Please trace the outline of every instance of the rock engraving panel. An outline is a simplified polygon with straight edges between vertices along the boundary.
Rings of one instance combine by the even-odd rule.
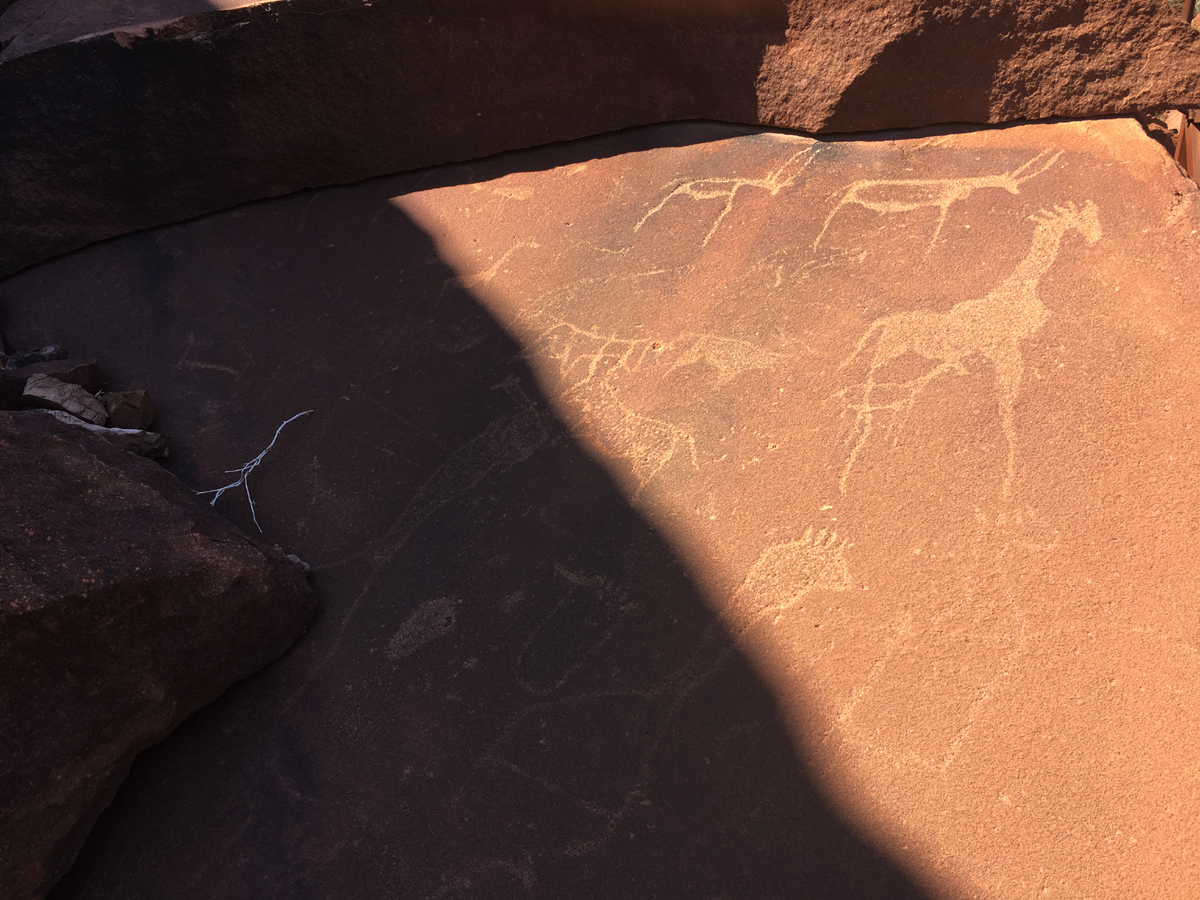
[[[1038,284],[1057,258],[1065,234],[1075,230],[1091,245],[1102,236],[1096,205],[1089,200],[1081,206],[1069,203],[1031,215],[1035,228],[1029,252],[1008,277],[982,298],[965,299],[946,312],[912,310],[885,316],[872,323],[840,368],[847,369],[863,356],[869,359],[864,379],[836,393],[845,403],[845,414],[853,416],[850,437],[851,447],[838,483],[844,494],[854,465],[874,432],[878,412],[892,413],[888,427],[894,431],[928,385],[944,374],[968,374],[963,362],[976,353],[994,364],[994,392],[1008,449],[1002,495],[1008,497],[1015,471],[1016,439],[1013,410],[1025,368],[1020,343],[1041,329],[1051,314],[1038,296]],[[916,353],[934,366],[918,377],[900,383],[877,380],[885,365],[908,353]]]
[[[1010,172],[965,178],[911,179],[875,179],[854,181],[847,189],[826,219],[813,244],[813,251],[818,249],[833,220],[841,210],[850,205],[856,205],[872,211],[886,214],[905,213],[932,207],[940,211],[938,221],[928,245],[927,254],[935,246],[953,204],[966,200],[977,190],[989,188],[1002,189],[1014,195],[1019,194],[1021,185],[1047,171],[1063,154],[1044,151]]]

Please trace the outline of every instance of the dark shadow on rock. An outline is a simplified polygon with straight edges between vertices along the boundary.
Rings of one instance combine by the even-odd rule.
[[[5,274],[98,240],[215,211],[249,200],[605,132],[635,125],[702,118],[757,122],[757,80],[765,46],[784,42],[788,11],[782,0],[707,0],[640,3],[605,0],[505,3],[494,0],[389,0],[382,2],[291,0],[209,11],[143,28],[66,40],[0,61],[0,169],[0,273]],[[52,6],[45,17],[67,13]]]
[[[420,897],[731,897],[918,898],[924,896],[906,874],[843,821],[822,795],[783,726],[776,701],[717,620],[679,558],[556,417],[513,341],[440,259],[429,237],[389,203],[396,179],[257,204],[180,226],[122,238],[27,271],[0,286],[13,339],[31,345],[50,339],[104,361],[116,386],[150,388],[180,451],[170,465],[189,485],[214,487],[267,444],[279,421],[305,408],[316,412],[290,426],[250,482],[267,537],[310,562],[324,613],[288,657],[233,689],[141,758],[72,870],[52,895],[55,900]],[[242,528],[254,528],[243,497],[227,495],[220,505]]]
[[[533,148],[508,151],[479,159],[430,167],[409,173],[414,190],[426,190],[494,179],[518,172],[537,172],[610,157],[668,147],[684,147],[731,139],[738,136],[787,133],[802,134],[772,127],[707,120],[690,121],[632,127],[581,140],[569,140],[546,144]],[[847,134],[833,139],[856,140],[871,139],[873,135]],[[964,126],[963,130],[978,130],[978,126]],[[396,176],[383,176],[389,181]]]
[[[947,111],[945,118],[951,121],[982,123],[988,121],[990,109],[989,94],[1001,58],[989,20],[982,18],[977,28],[971,30],[970,39],[962,38],[966,52],[947,54],[943,45],[931,42],[922,31],[909,32],[887,46],[872,65],[844,91],[828,121],[829,131],[854,131],[863,120],[878,123],[878,129],[897,129],[913,121],[911,117],[913,105],[928,104],[931,93],[939,98]]]

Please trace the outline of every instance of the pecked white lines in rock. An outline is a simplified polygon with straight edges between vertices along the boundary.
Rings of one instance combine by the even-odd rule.
[[[772,196],[776,196],[785,188],[790,187],[801,173],[816,157],[821,150],[810,142],[805,148],[793,154],[774,170],[760,178],[716,176],[698,178],[669,185],[670,190],[634,225],[633,232],[638,232],[650,218],[657,214],[675,197],[686,197],[696,201],[719,200],[724,198],[725,202],[700,246],[706,246],[718,230],[722,222],[734,207],[737,194],[742,188],[756,188],[765,190]],[[794,167],[803,159],[802,164],[789,173],[789,167]]]
[[[508,859],[501,858],[492,860],[473,867],[466,874],[447,879],[443,876],[442,884],[431,892],[420,895],[422,900],[438,900],[461,892],[468,893],[477,888],[471,879],[497,870],[504,872],[513,878],[524,891],[529,891],[539,886],[531,858],[526,858],[521,864]]]
[[[717,377],[716,386],[720,387],[749,371],[773,371],[790,358],[787,354],[769,351],[743,340],[710,334],[687,334],[662,348],[666,354],[679,350],[678,356],[673,359],[666,372],[670,373],[693,364],[704,364],[715,370]]]
[[[861,705],[869,698],[898,658],[911,652],[920,644],[928,641],[931,633],[941,634],[945,639],[960,636],[956,631],[942,632],[954,614],[944,611],[921,628],[915,627],[912,613],[904,613],[894,622],[884,653],[875,661],[866,678],[851,694],[837,715],[836,722],[849,743],[867,753],[885,759],[899,769],[916,768],[938,774],[945,773],[959,755],[986,704],[995,699],[1011,678],[1016,660],[1028,652],[1028,631],[1025,618],[1015,603],[1011,608],[1011,614],[1016,625],[1016,634],[1009,639],[1007,651],[988,679],[976,688],[951,737],[939,754],[913,749],[897,749],[895,739],[901,732],[895,730],[891,740],[880,741],[879,727],[865,727],[859,722]]]
[[[969,569],[963,577],[961,597],[922,614],[907,608],[896,615],[881,649],[864,680],[853,689],[834,718],[844,741],[869,756],[879,758],[898,770],[916,770],[938,775],[945,774],[961,753],[985,709],[1017,677],[1019,661],[1030,654],[1036,636],[1010,582],[1010,573],[1022,567],[1014,552],[1053,553],[1059,542],[1044,543],[1022,539],[1019,528],[1027,524],[1025,516],[1000,513],[991,518],[978,509]],[[974,648],[960,659],[979,668],[942,673],[925,669],[916,682],[895,670],[915,658],[927,659],[930,646],[965,646]],[[892,691],[876,697],[879,686],[896,683],[898,678],[912,689],[924,684],[935,696],[923,698],[927,709],[918,717],[924,726],[900,728],[911,706],[923,702],[912,696],[900,703]],[[935,686],[939,677],[964,694],[965,702],[941,696]],[[1037,515],[1030,511],[1030,525],[1038,527]]]
[[[548,696],[565,685],[574,673],[580,670],[612,638],[613,630],[611,626],[600,629],[597,623],[590,629],[591,633],[569,628],[571,607],[584,607],[590,611],[592,617],[604,616],[604,611],[613,610],[623,614],[631,607],[626,604],[626,591],[622,586],[603,576],[570,571],[556,562],[555,574],[570,585],[549,613],[533,630],[518,655],[515,674],[516,684],[531,695]],[[538,674],[534,658],[547,656],[547,648],[562,662],[551,674]],[[556,619],[561,619],[566,627],[558,630],[552,629]]]
[[[849,439],[851,447],[839,480],[839,488],[844,494],[855,463],[873,433],[876,414],[884,410],[892,414],[888,427],[895,431],[927,385],[944,374],[968,375],[964,361],[977,354],[994,364],[994,392],[1008,449],[1001,496],[1008,498],[1015,472],[1016,444],[1014,409],[1024,371],[1024,358],[1020,343],[1038,331],[1051,315],[1037,294],[1040,281],[1057,259],[1063,238],[1070,231],[1078,231],[1090,245],[1102,237],[1096,205],[1088,200],[1081,207],[1068,203],[1029,217],[1036,224],[1029,252],[1012,273],[985,296],[962,301],[946,312],[922,310],[904,311],[877,319],[869,326],[839,369],[846,369],[863,356],[870,358],[864,379],[834,394],[845,404],[845,414],[853,414]],[[899,383],[875,380],[887,364],[911,352],[935,364],[921,376]],[[893,399],[877,400],[881,390]]]
[[[781,613],[814,590],[845,591],[852,585],[845,553],[849,543],[832,532],[808,528],[800,539],[771,544],[761,554],[731,598],[732,622],[711,624],[695,642],[683,664],[647,687],[570,691],[570,684],[599,650],[611,643],[619,620],[635,609],[620,585],[604,577],[556,567],[556,574],[573,586],[536,627],[516,661],[515,681],[526,693],[542,699],[516,712],[491,747],[476,763],[471,775],[455,794],[459,802],[483,767],[506,771],[568,801],[599,821],[600,833],[587,839],[572,835],[564,848],[567,856],[582,856],[602,847],[634,807],[650,802],[651,764],[675,720],[697,690],[717,674],[734,655],[737,647],[726,629],[739,633],[773,613]],[[620,790],[617,803],[582,794],[567,783],[573,773],[554,776],[538,769],[532,754],[522,751],[528,742],[537,743],[539,719],[543,724],[553,713],[617,701],[656,724],[639,745],[636,766],[620,768],[632,776]],[[526,661],[543,630],[561,636],[562,628],[554,630],[551,625],[580,590],[595,596],[578,599],[590,609],[607,608],[615,619],[580,639],[588,646],[567,647],[559,664],[537,678]]]
[[[488,284],[500,274],[502,268],[510,259],[515,252],[522,249],[538,249],[541,245],[535,241],[524,241],[516,244],[509,248],[486,269],[470,275],[457,275],[446,278],[443,284],[442,293],[451,286],[468,290],[472,290],[482,285]]]
[[[454,597],[444,597],[427,601],[419,606],[392,635],[385,649],[385,655],[389,660],[396,661],[411,655],[432,641],[454,629],[457,617],[457,609],[461,604],[462,600]]]
[[[719,387],[747,372],[772,370],[788,359],[788,355],[765,350],[747,341],[710,334],[687,333],[667,343],[648,338],[628,338],[579,327],[566,320],[538,314],[532,318],[534,336],[528,343],[528,357],[553,364],[556,383],[552,391],[579,411],[580,425],[592,440],[608,454],[625,458],[632,467],[635,500],[677,456],[685,460],[693,470],[700,468],[695,438],[691,432],[669,421],[637,411],[624,398],[619,386],[620,378],[646,370],[652,362],[663,362],[666,375],[695,364],[713,369]]]
[[[731,598],[729,615],[735,633],[740,634],[773,613],[777,623],[780,615],[813,591],[845,592],[853,586],[846,555],[849,544],[846,539],[839,540],[837,533],[828,529],[817,531],[810,524],[800,539],[773,543],[763,550]]]
[[[384,534],[371,542],[362,550],[342,560],[325,565],[323,569],[339,567],[359,558],[369,561],[368,573],[343,617],[325,654],[309,671],[305,680],[287,700],[283,708],[288,709],[332,659],[339,649],[346,629],[364,598],[375,586],[383,570],[403,547],[415,531],[440,509],[469,492],[495,469],[525,462],[547,442],[550,433],[535,404],[524,391],[517,377],[513,376],[492,388],[508,394],[517,409],[513,414],[494,421],[480,433],[454,451],[443,465],[419,488]]]
[[[183,355],[176,363],[176,369],[185,369],[214,371],[233,376],[234,380],[239,380],[253,362],[253,356],[247,352],[242,344],[237,345],[238,349],[245,358],[245,362],[239,370],[228,365],[198,361],[190,358],[192,351],[200,346],[193,332],[189,332],[187,337]]]
[[[598,821],[600,832],[589,837],[563,835],[565,855],[578,858],[599,849],[612,838],[620,824],[635,807],[648,804],[653,761],[663,743],[672,732],[674,719],[686,708],[692,696],[723,668],[736,652],[720,623],[712,622],[695,642],[684,663],[648,687],[584,691],[553,699],[536,701],[516,712],[486,752],[479,756],[451,802],[456,805],[470,792],[472,783],[485,769],[500,770],[537,784],[541,789],[562,798]],[[567,711],[593,703],[609,704],[613,701],[624,704],[636,713],[644,712],[653,725],[639,745],[635,764],[619,768],[620,775],[629,778],[619,790],[619,800],[615,804],[581,794],[559,778],[537,771],[532,757],[520,742],[524,740],[537,743],[533,735],[542,733],[535,723],[554,712]],[[616,772],[604,784],[612,788],[620,779]],[[519,752],[522,763],[512,759]]]
[[[868,255],[868,250],[857,247],[842,250],[809,260],[800,267],[799,276],[801,280],[806,280],[811,278],[814,272],[821,269],[833,267],[850,262],[861,264],[865,262]],[[781,279],[777,279],[776,287],[780,286]]]
[[[1062,156],[1062,152],[1043,151],[1012,171],[998,174],[961,178],[915,179],[872,179],[855,181],[848,187],[827,217],[811,248],[816,252],[837,213],[850,204],[884,214],[906,213],[927,208],[939,209],[939,217],[928,247],[927,253],[935,246],[951,207],[956,203],[967,200],[975,191],[989,188],[1000,189],[1016,195],[1023,183],[1044,173]]]

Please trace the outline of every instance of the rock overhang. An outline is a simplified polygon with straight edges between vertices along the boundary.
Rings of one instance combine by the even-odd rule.
[[[12,112],[0,130],[0,272],[8,272],[93,241],[202,214],[250,200],[661,121],[707,119],[824,132],[1117,114],[1191,105],[1200,95],[1199,36],[1158,0],[1042,3],[1002,1],[933,5],[911,0],[879,0],[875,3],[708,0],[703,4],[524,3],[297,0],[263,3],[150,0],[112,8],[20,0],[0,15],[0,33],[10,40],[0,59],[0,105]]]

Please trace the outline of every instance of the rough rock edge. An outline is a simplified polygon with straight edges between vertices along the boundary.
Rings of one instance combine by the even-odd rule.
[[[170,437],[159,433],[143,430],[94,425],[63,411],[57,410],[29,410],[30,413],[43,413],[51,416],[67,425],[83,429],[98,435],[119,448],[147,458],[164,458],[170,456]]]
[[[661,7],[583,0],[574,3],[418,0],[291,0],[186,16],[159,26],[130,26],[15,56],[0,64],[0,109],[15,111],[0,126],[0,276],[95,241],[203,214],[259,198],[640,125],[689,119],[713,119],[821,132],[1122,114],[1191,105],[1200,94],[1200,37],[1160,0],[988,0],[950,5],[918,0],[742,0],[708,0],[704,6],[665,1]],[[214,85],[237,85],[237,96],[214,95]]]
[[[38,421],[39,447],[50,441],[83,449],[85,456],[134,486],[134,491],[152,491],[161,516],[178,526],[188,522],[188,534],[203,547],[179,558],[188,562],[178,573],[173,562],[153,592],[191,590],[190,574],[208,570],[207,557],[229,546],[231,569],[210,583],[201,573],[199,585],[209,588],[234,571],[239,573],[226,583],[240,600],[213,606],[211,627],[227,621],[242,625],[236,641],[221,640],[197,647],[185,666],[156,670],[171,690],[148,709],[123,722],[115,738],[93,748],[87,756],[56,768],[57,787],[42,783],[25,799],[5,794],[7,810],[0,828],[0,895],[7,900],[30,900],[43,896],[69,868],[97,817],[111,801],[137,754],[166,736],[188,717],[236,683],[281,655],[304,630],[316,610],[316,599],[296,562],[243,533],[201,501],[171,474],[151,462],[138,460],[81,429],[35,412],[2,412],[0,419],[15,423]],[[67,626],[73,608],[92,617],[105,613],[96,603],[121,603],[128,575],[104,583],[75,584],[69,596],[89,599],[86,608],[59,599],[63,573],[4,547],[26,539],[23,533],[0,543],[0,561],[25,558],[24,564],[6,574],[28,587],[26,601],[9,593],[0,612],[0,636],[9,641],[18,630],[38,629],[46,616],[59,623],[47,633],[72,645],[97,640]],[[10,748],[19,746],[26,735],[16,719],[1,720]],[[142,596],[154,580],[149,572],[136,577],[132,596]],[[237,555],[256,550],[262,566],[247,568]],[[147,538],[147,557],[160,560],[163,549]],[[46,816],[46,806],[68,806],[68,812]],[[23,433],[17,423],[4,428],[6,438]],[[88,662],[67,654],[71,661],[88,672]],[[255,580],[272,587],[265,593],[252,587]],[[36,684],[47,684],[43,671],[36,669]],[[98,501],[94,498],[86,510],[93,511]],[[132,659],[145,650],[132,648]]]

